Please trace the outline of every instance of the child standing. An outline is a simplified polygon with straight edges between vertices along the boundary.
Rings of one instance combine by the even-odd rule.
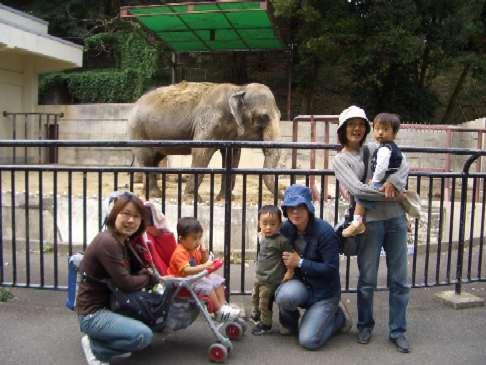
[[[279,233],[282,222],[282,214],[278,207],[269,205],[265,205],[258,211],[258,220],[261,233],[260,244],[256,265],[256,278],[252,296],[253,309],[252,314],[252,319],[258,322],[252,332],[255,335],[260,335],[270,332],[272,325],[272,313],[273,299],[275,291],[282,281],[289,281],[293,276],[293,270],[285,268],[282,259],[282,253],[285,251],[293,251],[292,247],[287,239]]]
[[[210,267],[214,263],[209,258],[209,251],[201,243],[203,231],[202,227],[196,218],[190,217],[183,217],[178,221],[177,226],[178,244],[171,257],[167,274],[182,277],[196,274]],[[203,294],[209,297],[213,303],[215,308],[215,319],[221,321],[239,316],[239,309],[232,307],[226,303],[224,287],[225,279],[219,275],[212,273],[202,278],[194,283],[194,291],[199,294]]]
[[[400,150],[394,141],[397,133],[400,127],[400,119],[398,115],[389,113],[380,113],[373,119],[373,135],[375,139],[379,144],[378,148],[374,151],[371,162],[371,170],[373,174],[371,181],[371,185],[375,190],[379,190],[388,177],[390,175],[397,171],[402,162],[403,156]],[[364,233],[366,229],[363,219],[366,211],[366,204],[373,204],[373,202],[356,199],[356,204],[352,223],[345,229],[341,232],[343,237],[349,237]]]

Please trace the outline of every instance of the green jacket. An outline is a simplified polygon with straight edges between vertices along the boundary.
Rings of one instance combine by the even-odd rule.
[[[260,247],[257,258],[256,267],[256,280],[261,283],[266,283],[270,285],[277,285],[281,282],[286,270],[282,260],[282,253],[285,251],[293,251],[292,247],[287,238],[280,234],[278,234],[270,238],[266,237],[261,238],[259,245]]]

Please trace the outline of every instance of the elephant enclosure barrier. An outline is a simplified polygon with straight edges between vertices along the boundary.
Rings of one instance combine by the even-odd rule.
[[[343,214],[346,205],[339,197],[339,185],[330,169],[265,169],[233,168],[229,162],[235,149],[277,148],[288,151],[336,151],[337,145],[302,143],[159,141],[34,141],[30,140],[0,141],[0,150],[7,148],[97,148],[121,148],[166,146],[199,148],[212,147],[224,150],[225,168],[143,168],[139,167],[38,165],[32,164],[0,165],[0,285],[47,288],[64,290],[66,286],[66,259],[73,252],[84,249],[101,227],[102,213],[102,201],[112,190],[129,190],[154,201],[166,216],[172,229],[180,216],[194,215],[200,219],[205,229],[205,238],[210,248],[225,258],[224,274],[232,293],[247,294],[251,290],[257,231],[256,214],[259,207],[264,204],[280,205],[279,190],[295,182],[311,185],[314,180],[316,213],[334,225]],[[466,159],[462,169],[454,172],[412,171],[409,177],[409,189],[417,191],[422,198],[424,217],[414,221],[409,238],[409,268],[412,287],[426,287],[456,284],[456,291],[461,291],[461,282],[484,281],[486,277],[483,269],[486,262],[484,254],[486,191],[486,173],[470,172],[471,166],[486,154],[483,150],[402,147],[402,151],[415,153],[431,160],[438,155],[460,155]],[[344,291],[354,291],[356,287],[356,258],[341,257],[341,277]],[[154,173],[161,179],[158,183],[163,195],[159,197],[148,197],[149,187],[135,184],[135,172],[141,172],[148,182],[148,174]],[[204,184],[190,196],[183,196],[184,175],[191,177],[207,175]],[[225,200],[215,201],[220,178],[230,187],[232,177],[236,177],[236,190],[225,189]],[[273,176],[276,193],[268,191],[263,182],[264,175]],[[379,288],[386,289],[386,272],[380,269]],[[324,194],[325,183],[329,183],[331,194]],[[446,198],[445,189],[450,186],[450,197]],[[198,192],[204,201],[197,201]]]

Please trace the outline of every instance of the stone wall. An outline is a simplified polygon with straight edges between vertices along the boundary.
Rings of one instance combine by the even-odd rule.
[[[42,212],[43,223],[42,234],[44,249],[51,250],[55,233],[59,250],[64,252],[68,249],[69,238],[68,201],[66,195],[59,194],[56,198],[51,194],[43,195]],[[255,258],[257,243],[257,206],[253,204],[246,204],[246,216],[243,222],[241,206],[234,204],[232,208],[231,237],[231,254],[236,261],[241,253],[243,228],[245,239],[244,244],[246,253],[248,258]],[[40,235],[38,194],[29,194],[29,221],[25,220],[25,193],[17,193],[15,197],[15,243],[17,248],[24,247],[28,231],[31,249],[38,249]],[[84,236],[83,215],[83,198],[74,196],[72,200],[71,234],[74,251],[81,249],[84,241],[88,244],[99,231],[99,222],[98,201],[96,197],[86,197],[86,237]],[[428,219],[424,210],[424,216],[419,223],[417,249],[419,253],[425,252],[426,245],[428,240],[430,251],[435,251],[437,244],[439,232],[439,202],[433,202],[431,208],[430,229],[427,229]],[[224,232],[226,223],[223,203],[215,203],[213,214],[213,251],[220,255],[224,250]],[[3,192],[1,197],[3,201],[2,210],[3,243],[5,248],[9,247],[12,241],[12,201],[10,192]],[[209,244],[209,233],[210,221],[209,205],[205,203],[198,203],[198,218],[204,228],[204,241]],[[168,225],[172,232],[176,232],[177,216],[177,205],[173,203],[168,203],[165,210]],[[450,204],[445,204],[443,212],[444,221],[442,235],[442,245],[446,248],[449,241],[449,234]],[[481,234],[481,215],[476,212],[482,211],[482,205],[477,203],[475,207],[473,237],[476,244]],[[452,234],[452,246],[457,246],[458,238],[460,203],[456,202],[454,206],[454,224]],[[469,242],[472,211],[472,204],[467,204],[465,217],[466,221],[465,242]],[[324,219],[329,222],[334,222],[334,201],[328,201],[324,207]],[[193,212],[193,206],[184,204],[181,208],[181,216],[191,216]],[[54,201],[57,205],[57,228],[54,232]],[[344,214],[345,204],[339,204],[339,216]],[[160,199],[151,199],[159,210],[160,208]],[[316,211],[320,211],[319,203],[315,203]],[[422,201],[422,205],[425,209],[428,202]],[[413,240],[413,233],[408,237]]]

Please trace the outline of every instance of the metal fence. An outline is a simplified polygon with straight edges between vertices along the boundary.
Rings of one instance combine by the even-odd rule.
[[[43,139],[57,140],[59,135],[59,120],[64,117],[63,113],[37,113],[33,112],[25,113],[12,113],[7,111],[3,111],[3,115],[6,119],[8,128],[11,129],[11,134],[12,140],[23,139],[30,139],[45,140]],[[11,149],[11,160],[14,164],[20,161],[26,164],[31,161],[51,163],[58,163],[58,158],[57,149],[53,148],[43,149],[40,147],[35,151],[28,151],[27,147],[23,147],[23,151],[18,151],[14,145]],[[2,153],[6,156],[5,152]]]
[[[65,290],[67,280],[67,257],[77,250],[83,250],[101,227],[102,213],[102,200],[113,190],[129,190],[156,203],[169,221],[176,222],[179,217],[189,214],[198,217],[203,223],[209,248],[221,254],[225,258],[224,274],[232,294],[249,294],[254,273],[255,239],[257,234],[256,211],[263,204],[281,205],[278,190],[295,182],[309,185],[313,179],[316,215],[335,225],[347,205],[339,198],[339,187],[332,170],[290,169],[232,168],[230,162],[235,149],[275,148],[292,150],[335,150],[338,146],[312,143],[301,143],[158,141],[63,141],[2,140],[0,150],[7,148],[58,148],[61,154],[63,148],[84,147],[168,147],[217,148],[224,151],[225,168],[150,168],[105,166],[95,167],[21,164],[0,166],[0,284],[5,286],[28,287]],[[427,287],[456,284],[456,291],[460,292],[462,282],[484,281],[486,277],[483,269],[486,260],[483,254],[486,196],[486,173],[469,173],[472,164],[481,156],[486,156],[486,151],[480,150],[401,147],[403,151],[423,154],[424,158],[438,154],[462,155],[468,158],[461,172],[435,172],[413,171],[409,177],[409,189],[417,191],[423,200],[424,218],[413,221],[409,239],[409,268],[412,287]],[[357,265],[354,257],[341,257],[341,276],[343,291],[350,292],[357,290]],[[191,196],[183,196],[184,175],[200,178],[203,174],[210,176]],[[224,191],[224,201],[216,202],[215,191],[220,177],[230,187],[232,178],[236,178],[234,196],[229,188]],[[148,174],[156,174],[160,179],[161,196],[149,197]],[[381,257],[378,288],[386,289],[385,257]],[[273,176],[275,193],[267,190],[263,183],[264,176]],[[144,174],[145,188],[135,182],[135,173]],[[444,189],[450,181],[451,199],[445,199]],[[329,198],[324,186],[333,186],[334,197]],[[201,203],[198,194],[205,197]]]

